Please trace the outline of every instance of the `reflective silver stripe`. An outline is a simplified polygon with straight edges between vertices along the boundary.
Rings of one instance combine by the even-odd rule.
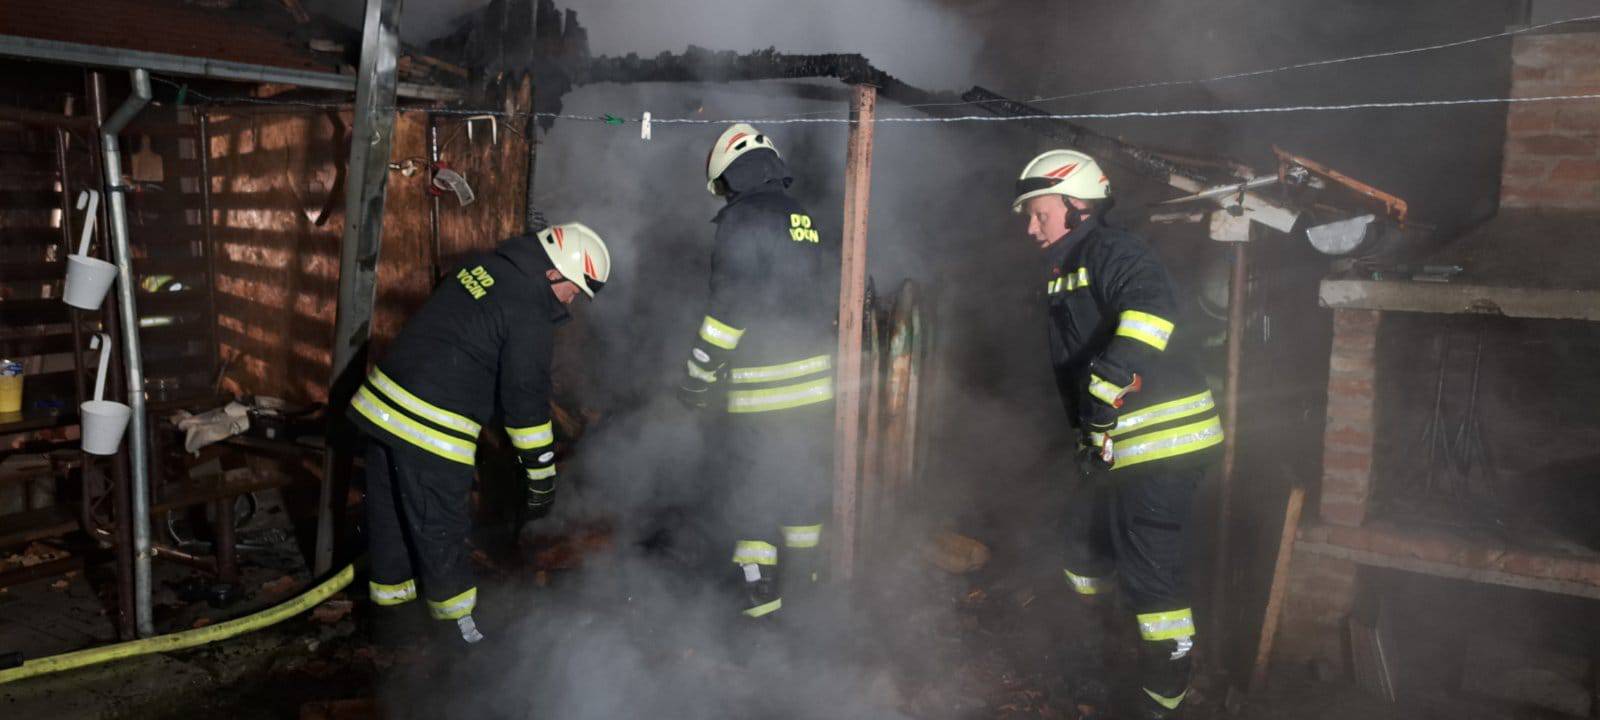
[[[352,406],[363,415],[396,436],[432,453],[454,461],[470,465],[474,464],[475,444],[449,437],[440,432],[425,427],[410,418],[389,407],[363,386],[352,400]]]
[[[369,597],[375,603],[381,606],[396,605],[413,600],[418,596],[414,580],[408,580],[402,583],[387,585],[369,581]]]
[[[1101,378],[1097,375],[1091,374],[1088,389],[1089,393],[1106,404],[1114,407],[1121,398],[1125,389]]]
[[[1155,405],[1132,414],[1120,417],[1116,427],[1111,433],[1113,437],[1127,433],[1141,426],[1201,413],[1216,407],[1212,393],[1208,390],[1198,395],[1172,402]]]
[[[831,368],[831,355],[820,355],[802,360],[778,365],[742,368],[734,368],[731,372],[731,378],[733,383],[760,383],[794,379],[826,371]]]
[[[536,449],[553,443],[553,423],[547,422],[542,424],[525,428],[516,428],[507,426],[506,430],[512,442],[513,446],[520,450],[527,450]]]
[[[556,469],[554,465],[549,465],[544,467],[526,469],[526,475],[529,480],[539,480],[554,477],[557,473]]]
[[[708,383],[714,383],[718,380],[715,372],[701,369],[692,359],[686,362],[688,373],[691,377]]]
[[[1195,632],[1192,614],[1188,609],[1168,612],[1137,615],[1137,619],[1142,637],[1147,640],[1162,640],[1193,636]]]
[[[757,412],[780,410],[826,401],[833,397],[832,377],[795,385],[752,391],[735,391],[729,393],[729,411],[734,413]]]
[[[809,526],[786,526],[782,528],[785,546],[793,548],[808,548],[817,546],[820,540],[822,529],[822,525],[813,525]]]
[[[379,369],[375,367],[367,380],[404,409],[444,427],[459,431],[475,437],[480,430],[480,425],[461,415],[438,407],[424,401],[398,385]]]
[[[742,336],[743,331],[721,322],[708,315],[704,318],[700,331],[700,337],[718,347],[728,350],[735,350]]]
[[[1223,431],[1219,419],[1214,416],[1202,421],[1164,431],[1158,431],[1123,441],[1115,447],[1114,470],[1141,462],[1175,456],[1212,446],[1222,441]]]
[[[430,613],[435,619],[457,619],[470,614],[475,607],[476,601],[477,589],[473,587],[458,595],[442,602],[428,601]]]
[[[1082,576],[1064,570],[1064,574],[1079,595],[1094,595],[1103,593],[1111,588],[1111,581],[1107,578],[1101,578]]]
[[[739,541],[736,546],[732,561],[736,564],[772,565],[777,563],[778,553],[777,548],[769,543],[758,541]]]

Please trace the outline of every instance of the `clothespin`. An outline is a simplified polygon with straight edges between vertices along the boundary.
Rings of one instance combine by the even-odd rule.
[[[651,113],[647,111],[642,114],[640,139],[647,141],[651,139]]]

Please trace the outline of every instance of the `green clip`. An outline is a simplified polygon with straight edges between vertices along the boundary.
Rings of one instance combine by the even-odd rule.
[[[608,113],[603,116],[603,121],[609,125],[621,125],[626,122],[623,118]]]

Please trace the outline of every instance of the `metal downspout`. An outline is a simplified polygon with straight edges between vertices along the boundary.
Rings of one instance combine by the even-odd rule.
[[[111,240],[118,277],[117,288],[123,349],[127,372],[127,401],[131,409],[129,446],[132,475],[132,518],[134,555],[135,623],[138,636],[145,637],[154,635],[151,600],[152,583],[151,570],[150,498],[147,418],[145,410],[143,367],[125,198],[118,135],[151,100],[149,75],[145,69],[131,70],[132,94],[101,127],[101,144],[110,217]]]

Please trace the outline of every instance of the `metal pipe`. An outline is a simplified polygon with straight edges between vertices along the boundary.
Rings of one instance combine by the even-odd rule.
[[[1224,647],[1224,633],[1228,625],[1223,619],[1227,593],[1231,590],[1229,543],[1231,516],[1231,494],[1236,468],[1240,392],[1239,387],[1246,319],[1245,311],[1248,277],[1247,252],[1248,242],[1235,242],[1233,249],[1233,262],[1230,290],[1223,416],[1224,434],[1223,456],[1219,481],[1214,573],[1211,640],[1219,651]],[[1250,232],[1256,232],[1253,223]]]
[[[127,453],[126,448],[109,459],[112,480],[117,590],[117,630],[120,640],[134,639],[135,594],[134,587],[134,565],[131,528],[130,474],[127,461]],[[104,76],[99,72],[88,72],[86,82],[92,124],[97,129],[103,124],[106,106]],[[103,301],[100,316],[102,332],[119,333],[118,311],[120,304],[114,295]],[[103,173],[102,135],[97,131],[90,134],[89,162],[92,176]],[[120,397],[124,391],[122,374],[112,373],[108,376],[107,391],[111,397]],[[110,228],[109,202],[99,204],[99,229]],[[122,365],[123,351],[122,347],[113,347],[107,362],[114,366]],[[108,243],[102,241],[100,255],[108,262],[112,260]]]
[[[91,45],[0,34],[0,55],[78,65],[124,69],[140,69],[167,74],[256,83],[273,83],[349,92],[356,91],[357,78],[334,73],[241,63],[222,60]],[[397,83],[397,96],[436,101],[461,101],[464,93],[456,89],[412,83]]]
[[[440,221],[441,201],[439,195],[432,195],[430,205],[430,226],[431,232],[430,259],[432,266],[432,280],[436,285],[443,273],[440,239]],[[428,158],[431,172],[440,160],[439,134],[435,116],[429,112],[427,119]],[[534,144],[530,141],[530,146]]]
[[[154,635],[151,601],[151,576],[149,504],[148,429],[145,408],[143,368],[126,203],[117,135],[151,100],[149,75],[145,69],[133,69],[130,74],[132,94],[101,127],[100,132],[107,194],[111,220],[110,232],[114,258],[118,273],[117,294],[119,303],[123,352],[126,361],[127,401],[132,411],[128,438],[132,481],[132,514],[135,598],[135,625],[139,636]]]
[[[197,152],[200,171],[201,225],[203,232],[203,249],[207,271],[206,289],[211,318],[209,326],[208,350],[213,361],[208,377],[216,383],[220,381],[220,372],[222,364],[219,336],[219,316],[216,297],[216,252],[213,228],[213,207],[211,177],[211,170],[209,162],[210,130],[209,112],[202,110],[197,112],[196,132],[198,145]],[[209,390],[219,393],[220,387],[214,384]]]

